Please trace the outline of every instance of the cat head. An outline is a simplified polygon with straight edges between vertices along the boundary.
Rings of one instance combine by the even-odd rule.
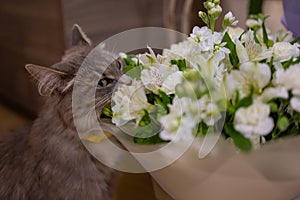
[[[48,110],[50,109],[59,115],[60,119],[69,126],[73,123],[72,108],[72,95],[74,83],[78,75],[78,71],[90,52],[92,51],[93,47],[91,40],[87,36],[78,25],[74,25],[72,32],[72,44],[71,48],[67,50],[61,61],[49,67],[44,67],[31,64],[26,65],[25,68],[37,83],[39,93],[43,96],[46,96],[46,106],[44,106],[44,110]],[[111,95],[116,84],[123,73],[123,63],[119,60],[115,58],[117,57],[104,49],[98,48],[98,54],[104,58],[110,58],[109,61],[110,61],[114,58],[113,62],[103,62],[94,63],[93,69],[87,69],[87,78],[85,77],[83,84],[90,85],[95,78],[95,72],[99,79],[95,95],[96,103],[95,101],[87,102],[82,103],[83,110],[90,110],[92,107],[91,102],[95,104],[98,112],[101,112],[104,105],[110,102]],[[82,91],[83,95],[86,91]],[[88,76],[90,76],[90,82]],[[48,113],[46,115],[52,115]]]

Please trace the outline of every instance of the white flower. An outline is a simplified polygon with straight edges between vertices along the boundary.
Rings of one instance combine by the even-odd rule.
[[[259,97],[261,101],[266,102],[267,102],[275,98],[280,98],[287,99],[289,97],[288,92],[286,89],[287,88],[281,87],[269,87],[271,88],[266,88],[263,92],[261,96]]]
[[[297,65],[293,65],[291,66],[286,70],[277,70],[275,73],[274,84],[277,86],[281,86],[287,89],[288,90],[292,90],[292,93],[295,95],[300,95],[300,66],[298,63]]]
[[[293,39],[293,33],[289,31],[281,30],[277,32],[276,32],[274,36],[274,42],[291,42]]]
[[[139,60],[141,63],[143,65],[147,67],[152,66],[154,66],[158,64],[163,64],[167,65],[168,64],[170,60],[169,61],[168,57],[160,55],[159,54],[156,56],[153,50],[148,46],[147,45],[148,51],[149,49],[150,55],[149,53],[141,54],[139,56]]]
[[[237,41],[235,40],[239,39],[239,37],[243,34],[244,30],[243,29],[239,27],[236,27],[232,28],[234,27],[229,27],[227,31],[227,32],[229,35],[232,41]]]
[[[220,51],[225,54],[229,54],[230,52],[230,50],[225,47],[226,43],[224,41],[222,44],[223,35],[224,37],[223,33],[215,32],[214,31],[213,38],[214,48],[213,50],[215,53]]]
[[[285,70],[281,69],[276,71],[275,74],[274,80],[273,81],[276,86],[284,88],[284,90],[289,91],[291,91],[293,96],[290,101],[290,104],[293,109],[298,112],[300,112],[300,65],[298,64],[290,66],[287,70]]]
[[[170,49],[164,49],[163,52],[163,56],[170,58],[175,60],[184,58],[189,59],[187,58],[191,56],[191,54],[198,53],[200,53],[197,51],[193,51],[194,47],[195,48],[199,46],[194,42],[190,40],[185,40],[179,43],[173,44],[171,45]],[[193,54],[192,56],[194,56]]]
[[[226,76],[226,82],[225,84],[228,91],[229,98],[234,92],[234,91],[238,90],[241,97],[241,98],[246,96],[250,94],[252,88],[253,89],[255,93],[261,93],[263,88],[269,83],[271,76],[271,72],[270,67],[266,64],[262,63],[258,63],[248,62],[241,65],[239,70],[232,70],[231,73]]]
[[[273,118],[269,117],[270,113],[270,109],[269,105],[263,103],[258,101],[256,101],[250,106],[246,108],[243,107],[238,109],[235,115],[234,120],[234,128],[242,134],[247,138],[254,140],[261,136],[263,136],[269,134],[272,130],[274,126]]]
[[[291,97],[290,104],[291,106],[295,111],[300,112],[300,98],[298,97],[293,97],[292,99]]]
[[[177,138],[177,140],[182,139],[193,139],[193,132],[197,130],[198,125],[202,120],[209,126],[213,126],[221,117],[220,111],[215,103],[205,94],[203,97],[197,100],[193,100],[187,97],[179,98],[175,97],[172,105],[169,105],[169,110],[170,110],[169,114],[161,117],[160,121],[164,128],[164,130],[160,133],[160,137],[165,140],[172,140]]]
[[[232,26],[237,25],[238,21],[239,20],[235,20],[237,19],[233,16],[232,12],[228,12],[224,17],[224,21],[228,23],[228,25],[234,25]]]
[[[208,10],[208,14],[211,15],[219,15],[222,11],[222,9],[220,5],[216,5],[218,6],[215,6]]]
[[[192,33],[190,34],[190,38],[191,38],[196,42],[198,43],[201,50],[202,51],[212,51],[214,47],[214,42],[213,35],[210,29],[209,29],[205,26],[200,28],[197,26],[196,25],[193,29]]]
[[[220,118],[221,120],[221,116],[220,111],[217,105],[214,103],[210,101],[207,105],[205,111],[205,116],[203,118],[204,123],[209,126],[213,126]]]
[[[239,59],[240,63],[244,63],[250,61],[254,62],[255,61],[259,61],[273,57],[272,56],[272,49],[267,49],[267,47],[261,45],[256,43],[254,39],[254,36],[253,31],[249,30],[242,38],[242,42],[238,40],[235,41],[236,45],[237,54]],[[245,42],[245,46],[241,43],[244,42]]]
[[[251,19],[247,19],[246,24],[246,26],[250,27],[248,28],[253,28],[254,29],[258,27],[261,27],[262,25],[262,20],[258,19],[259,20]]]
[[[144,89],[141,82],[136,80],[133,80],[132,85],[128,86],[129,85],[120,85],[117,90],[114,94],[112,98],[113,104],[114,104],[112,108],[113,113],[112,122],[116,124],[117,126],[121,126],[128,122],[129,121],[135,119],[137,119],[137,124],[143,115],[143,109],[146,109],[148,104]]]
[[[190,98],[180,98],[175,97],[173,100],[173,104],[168,106],[170,111],[168,115],[163,116],[160,118],[160,122],[164,128],[160,133],[160,137],[165,140],[175,140],[173,139],[180,140],[189,140],[193,139],[193,132],[197,123],[199,123],[199,116],[201,113],[199,109],[199,106],[196,106],[195,105]],[[194,105],[195,107],[192,109],[190,108]]]
[[[287,61],[294,57],[298,57],[299,55],[299,48],[295,45],[293,45],[287,42],[278,42],[274,44],[273,49],[274,61],[277,62],[277,61],[282,62]]]
[[[179,70],[177,66],[169,66],[161,64],[158,64],[158,65],[142,70],[141,75],[141,79],[146,88],[155,93],[158,94],[159,90],[163,91],[167,94],[174,94],[176,85],[182,81],[182,75],[183,73]]]

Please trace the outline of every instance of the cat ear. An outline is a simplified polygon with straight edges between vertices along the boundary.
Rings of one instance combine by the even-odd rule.
[[[81,27],[77,24],[75,24],[73,25],[72,34],[72,46],[74,46],[82,44],[86,44],[90,46],[92,45],[92,42],[91,41],[83,31]]]
[[[65,91],[69,84],[64,78],[68,75],[65,73],[60,71],[54,70],[49,68],[31,64],[26,64],[25,68],[33,78],[37,81],[38,85],[38,89],[39,93],[43,96],[49,96],[55,91],[59,91],[57,92],[62,93]]]

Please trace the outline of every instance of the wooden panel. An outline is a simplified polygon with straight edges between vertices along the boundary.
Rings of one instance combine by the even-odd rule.
[[[80,25],[88,35],[96,44],[117,33],[133,28],[149,26],[157,26],[162,27],[163,22],[162,18],[163,14],[162,9],[163,0],[125,0],[127,1],[119,0],[88,0],[90,1],[82,0],[62,0],[65,28],[65,35],[68,41],[70,41],[70,30],[74,23],[76,23]]]
[[[39,102],[36,87],[31,83],[31,79],[25,71],[24,67],[26,63],[31,63],[48,66],[60,60],[62,54],[64,49],[64,40],[61,16],[61,8],[59,0],[45,0],[41,1],[37,0],[12,0],[8,1],[4,0],[0,0],[0,23],[1,27],[0,36],[0,89],[0,98],[5,99],[32,112],[36,112]]]

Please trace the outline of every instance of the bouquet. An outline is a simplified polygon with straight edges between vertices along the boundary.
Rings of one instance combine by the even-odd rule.
[[[274,34],[269,31],[265,25],[267,17],[261,14],[251,15],[247,23],[247,29],[234,27],[238,22],[230,11],[222,20],[222,29],[216,32],[215,24],[222,11],[219,0],[207,0],[204,5],[208,12],[199,11],[199,16],[207,26],[201,27],[194,27],[192,33],[183,41],[163,50],[161,56],[148,46],[148,53],[134,55],[120,54],[126,64],[125,72],[131,79],[131,84],[118,86],[112,97],[112,105],[103,109],[103,114],[110,117],[114,125],[107,125],[105,129],[117,136],[123,145],[130,151],[132,156],[148,171],[159,185],[174,199],[266,199],[275,200],[290,199],[299,194],[300,180],[299,163],[300,137],[285,137],[299,134],[300,110],[300,59],[298,39],[294,39],[290,31],[280,31]],[[167,151],[152,151],[162,147],[169,146]],[[145,156],[144,149],[151,150],[150,156]],[[198,156],[202,159],[197,159],[196,154],[201,145]],[[132,137],[128,137],[125,133],[129,133]],[[124,158],[120,165],[126,162]],[[96,147],[102,147],[104,143]],[[183,150],[183,154],[177,153]]]
[[[235,26],[238,22],[230,11],[222,20],[222,28],[219,32],[215,30],[215,23],[222,11],[219,0],[209,0],[204,3],[207,12],[199,11],[199,16],[207,26],[201,27],[194,27],[192,33],[183,41],[163,50],[162,55],[157,54],[149,47],[149,53],[134,55],[121,54],[126,63],[125,72],[132,80],[132,85],[120,85],[112,97],[113,104],[111,108],[105,108],[104,113],[111,117],[114,124],[119,127],[135,133],[134,141],[139,144],[153,144],[171,141],[179,142],[192,140],[196,137],[206,136],[210,134],[220,135],[221,133],[241,151],[249,151],[254,148],[258,148],[263,144],[269,141],[299,133],[300,111],[300,66],[299,45],[290,31],[280,31],[272,35],[265,25],[267,17],[261,14],[251,15],[247,23],[248,28],[244,30]]]

